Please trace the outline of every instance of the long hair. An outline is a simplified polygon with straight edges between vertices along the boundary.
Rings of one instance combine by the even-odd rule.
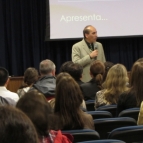
[[[0,143],[39,143],[37,134],[34,126],[30,119],[21,111],[15,108],[16,107],[6,106],[0,106]]]
[[[132,67],[130,77],[130,79],[129,84],[130,82],[130,87],[131,87],[129,92],[132,94],[134,94],[136,97],[137,102],[137,106],[141,106],[140,105],[143,100],[143,87],[142,89],[143,81],[143,61],[139,62],[135,62],[133,66]]]
[[[56,86],[55,103],[55,107],[54,112],[57,113],[60,117],[63,127],[63,129],[78,129],[83,128],[84,125],[83,122],[81,115],[82,110],[81,112],[80,106],[83,100],[83,97],[79,86],[73,78],[67,73],[60,73],[57,77]]]
[[[41,92],[40,94],[37,90],[34,90],[27,92],[25,95],[20,98],[16,105],[16,107],[23,111],[31,120],[35,126],[36,129],[39,136],[39,137],[44,136],[48,136],[48,125],[49,127],[48,121],[49,115],[53,112],[51,112],[52,110],[50,105],[47,101],[45,97]]]
[[[117,104],[119,96],[119,95],[128,89],[127,86],[128,79],[127,75],[127,71],[124,65],[120,64],[117,64],[112,67],[110,69],[107,74],[107,76],[105,82],[104,81],[103,85],[105,88],[106,89],[104,93],[105,100],[109,102],[111,104]]]
[[[102,86],[103,76],[105,72],[105,68],[104,64],[100,61],[96,60],[97,61],[93,61],[91,64],[90,68],[90,72],[96,82],[97,86],[101,89],[102,89]]]

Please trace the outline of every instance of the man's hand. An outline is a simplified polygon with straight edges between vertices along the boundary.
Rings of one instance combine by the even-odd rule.
[[[97,57],[98,54],[98,50],[95,50],[90,53],[90,57],[91,59]]]

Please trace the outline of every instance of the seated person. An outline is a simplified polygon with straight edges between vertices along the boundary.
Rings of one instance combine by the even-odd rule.
[[[80,79],[81,79],[83,70],[82,66],[76,63],[73,63],[72,61],[68,61],[64,63],[63,63],[60,69],[60,72],[66,72],[70,74],[75,80],[79,85],[83,83]],[[55,99],[54,98],[50,100],[49,101],[49,102],[51,105],[53,109],[55,105]],[[86,105],[84,99],[81,105],[81,107],[85,112],[86,110]]]
[[[68,69],[67,68],[71,65],[69,64],[73,64],[73,62],[71,61],[66,61],[68,62],[64,62],[61,66],[59,72],[59,73],[63,72],[67,72],[68,74]]]
[[[21,111],[13,107],[9,106],[0,106],[0,143],[39,143],[38,139],[38,135],[37,134],[34,126],[29,118]]]
[[[124,92],[125,91],[127,91],[128,87],[127,89],[126,83],[128,82],[127,71],[125,67],[121,64],[117,64],[113,66],[112,66],[109,71],[108,70],[107,76],[104,83],[103,82],[103,87],[106,88],[102,90],[97,92],[95,98],[95,109],[99,107],[100,106],[106,105],[117,104],[120,94]]]
[[[53,98],[54,98],[56,85],[55,71],[56,69],[54,68],[56,68],[54,63],[50,60],[46,59],[46,60],[41,61],[39,67],[39,69],[41,77],[36,83],[34,83],[32,87],[31,87],[29,91],[34,90],[32,89],[36,89],[43,94],[44,94],[48,101],[49,100]]]
[[[101,61],[95,60],[97,61],[93,61],[90,67],[90,74],[92,78],[89,82],[81,84],[80,87],[82,91],[84,98],[84,100],[95,100],[95,96],[96,92],[97,92],[102,89],[102,85],[103,77],[105,71],[105,67],[103,63]]]
[[[9,73],[8,72],[5,68],[1,67],[0,68],[0,96],[4,98],[9,98],[15,101],[16,103],[19,99],[19,98],[18,94],[15,93],[8,90],[6,89],[8,88],[6,88],[9,82]]]
[[[54,116],[55,122],[57,122],[59,123],[55,125],[53,121],[53,125],[50,127],[56,130],[59,129],[65,130],[76,129],[82,129],[84,128],[89,129],[93,129],[94,131],[94,123],[91,115],[86,113],[81,110],[80,106],[83,100],[83,97],[79,86],[71,76],[67,73],[60,73],[57,77],[56,86],[55,101]]]
[[[34,125],[37,131],[40,143],[52,143],[54,142],[64,140],[62,141],[67,141],[67,143],[71,143],[70,139],[63,135],[62,135],[61,131],[57,131],[50,130],[50,122],[53,122],[52,115],[52,110],[50,105],[47,101],[45,97],[42,93],[40,93],[36,90],[31,91],[27,92],[24,96],[20,98],[16,106],[17,108],[21,110],[30,118]],[[55,124],[56,126],[56,121],[52,124]],[[72,141],[72,136],[69,135],[71,138]],[[59,139],[61,140],[58,140]]]
[[[142,75],[143,69],[143,61],[141,61],[137,62],[139,61],[135,62],[133,66],[132,67],[130,75],[129,84],[129,88],[130,86],[129,90],[123,93],[119,96],[119,99],[117,105],[117,115],[122,111],[129,108],[140,107],[141,103],[143,100],[143,87],[142,89],[143,81],[143,73]]]
[[[143,125],[143,100],[140,107],[140,111],[138,117],[137,125]]]
[[[30,67],[26,69],[24,73],[24,82],[22,86],[17,90],[17,95],[18,93],[19,97],[22,97],[27,91],[28,93],[28,91],[33,84],[34,83],[38,80],[39,77],[38,72],[35,68]]]
[[[4,98],[0,96],[0,105],[8,105],[15,106],[16,104],[16,103],[13,99],[6,97]]]

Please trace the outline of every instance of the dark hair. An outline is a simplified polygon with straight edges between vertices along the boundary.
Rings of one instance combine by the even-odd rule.
[[[0,68],[0,86],[4,86],[9,76],[9,74],[7,70],[5,68],[1,67]]]
[[[114,63],[107,61],[104,63],[105,68],[105,72],[103,76],[103,83],[105,81],[107,74],[109,70],[113,65],[114,67]]]
[[[15,108],[16,107],[6,106],[0,106],[0,143],[38,143],[38,139],[36,131],[32,123],[28,117],[21,111]]]
[[[103,80],[103,76],[105,72],[105,67],[103,63],[100,61],[96,60],[92,62],[90,68],[90,72],[95,80],[97,84],[97,85],[101,90],[102,86],[101,87]]]
[[[143,87],[142,89],[143,81],[143,61],[139,62],[135,62],[133,66],[132,66],[129,83],[130,83],[131,88],[129,92],[130,92],[136,96],[137,104],[137,106],[141,106],[140,105],[143,100]]]
[[[67,68],[72,64],[74,63],[72,61],[68,61],[64,63],[63,63],[60,68],[59,73],[64,72],[68,72],[68,69]]]
[[[35,83],[38,79],[38,75],[39,77],[37,69],[30,67],[26,69],[24,73],[24,82],[29,86],[33,83]]]
[[[84,28],[83,33],[84,38],[86,38],[85,34],[89,34],[90,30],[87,28],[92,27],[92,25],[88,25]]]
[[[75,80],[79,80],[82,76],[83,68],[80,64],[76,63],[71,63],[67,65],[64,71],[65,72],[69,73]]]
[[[48,117],[52,110],[50,105],[47,101],[45,97],[41,92],[40,94],[37,90],[33,90],[28,92],[23,96],[21,97],[17,103],[16,107],[23,111],[31,120],[35,126],[39,136],[48,136]]]
[[[55,108],[54,112],[59,114],[60,116],[61,122],[62,120],[63,129],[78,129],[83,128],[84,124],[83,125],[83,121],[81,117],[81,112],[80,106],[83,100],[83,97],[79,86],[71,76],[67,73],[61,73],[57,76],[56,87],[56,93],[55,104]]]

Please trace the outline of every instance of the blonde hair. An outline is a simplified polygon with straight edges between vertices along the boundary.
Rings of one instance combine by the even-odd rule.
[[[103,83],[103,87],[107,88],[106,89],[104,93],[104,96],[105,100],[111,104],[117,104],[119,96],[119,95],[128,89],[127,86],[128,79],[127,72],[127,71],[124,65],[120,64],[117,64],[113,66],[113,68],[112,66],[108,72],[105,82]]]

